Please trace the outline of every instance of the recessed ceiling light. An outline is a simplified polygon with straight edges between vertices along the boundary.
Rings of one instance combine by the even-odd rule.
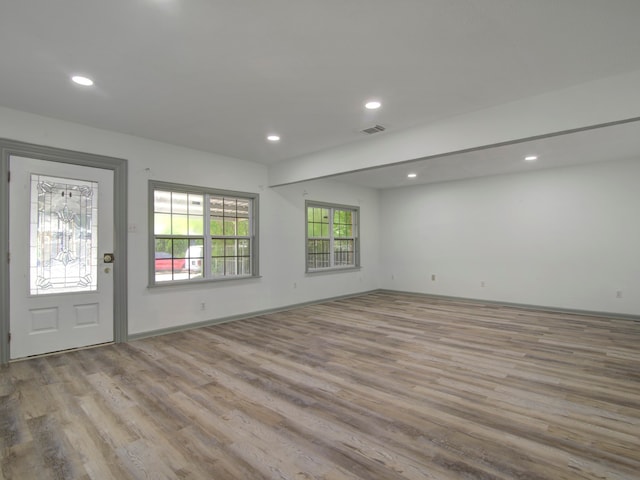
[[[534,155],[529,155],[531,156],[527,156],[523,159],[526,161],[534,161],[538,159],[538,156]]]
[[[381,107],[381,102],[377,101],[370,101],[365,104],[365,108],[372,110],[373,110],[377,109]]]
[[[277,142],[280,140],[280,136],[278,135],[272,134],[267,136],[267,140],[271,142]]]
[[[415,173],[410,173],[406,176],[409,178],[416,178],[417,176],[417,174]]]
[[[79,85],[86,86],[90,86],[94,85],[94,84],[93,80],[87,77],[83,76],[76,75],[71,77],[71,80],[75,83]]]

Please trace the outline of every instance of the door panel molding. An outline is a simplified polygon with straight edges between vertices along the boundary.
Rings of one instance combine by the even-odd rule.
[[[8,363],[10,355],[9,328],[10,324],[9,293],[10,283],[8,253],[9,249],[9,157],[13,155],[54,162],[58,162],[104,169],[113,171],[114,181],[114,251],[117,268],[114,268],[114,342],[119,343],[126,342],[128,338],[127,296],[127,199],[128,163],[126,159],[122,159],[33,144],[0,138],[0,206],[0,277],[0,364]]]

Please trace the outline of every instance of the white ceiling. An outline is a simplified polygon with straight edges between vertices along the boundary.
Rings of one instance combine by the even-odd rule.
[[[378,123],[391,132],[640,68],[640,0],[193,0],[0,0],[0,105],[24,111],[267,164],[367,139],[359,130]],[[507,148],[460,157],[455,165],[424,164],[427,170],[446,169],[444,178],[470,170],[500,168],[490,158],[518,153]],[[96,86],[89,89],[70,84],[69,76],[80,72],[94,78]],[[366,113],[362,104],[372,97],[383,101],[382,109]],[[279,144],[269,144],[264,137],[275,131],[283,137]]]
[[[335,177],[338,181],[364,186],[383,189],[433,183],[502,174],[525,172],[537,170],[608,161],[631,159],[640,159],[640,121],[630,122],[504,145],[407,162],[340,175]],[[533,155],[539,158],[534,161],[525,161],[524,158]],[[416,173],[416,178],[408,178],[408,173]]]

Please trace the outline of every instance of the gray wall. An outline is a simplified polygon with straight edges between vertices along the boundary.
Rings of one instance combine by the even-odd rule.
[[[129,251],[129,334],[138,334],[381,288],[558,307],[628,314],[640,314],[640,187],[640,159],[614,162],[384,191],[355,187],[326,180],[312,181],[269,189],[267,168],[263,165],[69,123],[0,107],[0,137],[50,146],[129,159]],[[261,279],[148,289],[147,180],[152,179],[260,193]],[[361,215],[361,270],[315,275],[304,275],[304,203],[306,199],[360,206]]]
[[[381,251],[381,287],[390,289],[545,306],[640,315],[640,158],[519,174],[490,177],[384,191],[381,195],[380,235]],[[623,298],[616,298],[619,290]]]
[[[264,165],[207,153],[43,117],[0,107],[0,137],[43,145],[128,159],[129,164],[128,235],[128,302],[129,334],[140,334],[307,302],[378,289],[378,190],[363,188],[353,188],[329,181],[315,181],[273,189],[267,187],[267,169]],[[148,183],[150,179],[239,191],[260,193],[260,278],[193,285],[148,288]],[[327,274],[305,275],[304,243],[305,239],[304,199],[360,206],[363,241],[360,270]],[[207,305],[205,310],[200,309],[203,302]]]

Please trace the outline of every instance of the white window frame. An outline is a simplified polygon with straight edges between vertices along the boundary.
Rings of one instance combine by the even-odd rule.
[[[149,221],[149,230],[148,281],[150,287],[161,287],[169,285],[200,283],[239,280],[259,277],[259,241],[258,228],[259,194],[255,193],[233,191],[164,182],[149,179],[148,189],[149,195],[148,217]],[[167,191],[178,193],[194,194],[203,196],[203,236],[173,235],[155,235],[155,191]],[[163,281],[156,281],[155,262],[156,238],[166,238],[185,239],[203,238],[203,253],[202,276],[197,278],[178,279]],[[249,201],[249,210],[248,235],[244,236],[234,235],[214,235],[210,230],[210,216],[209,201],[211,197],[235,198]],[[249,239],[250,261],[250,274],[244,275],[220,275],[212,276],[211,271],[212,249],[213,240],[226,239],[232,240]]]
[[[360,207],[307,200],[305,204],[305,272],[309,273],[330,272],[360,269],[360,233],[359,229],[360,221]],[[319,237],[309,236],[309,208],[320,208],[329,210],[329,265],[325,267],[309,267],[309,240],[327,240],[327,237]],[[334,213],[337,210],[351,211],[352,215],[352,236],[335,238],[333,229]],[[335,244],[336,240],[353,240],[353,264],[345,265],[335,265]]]

